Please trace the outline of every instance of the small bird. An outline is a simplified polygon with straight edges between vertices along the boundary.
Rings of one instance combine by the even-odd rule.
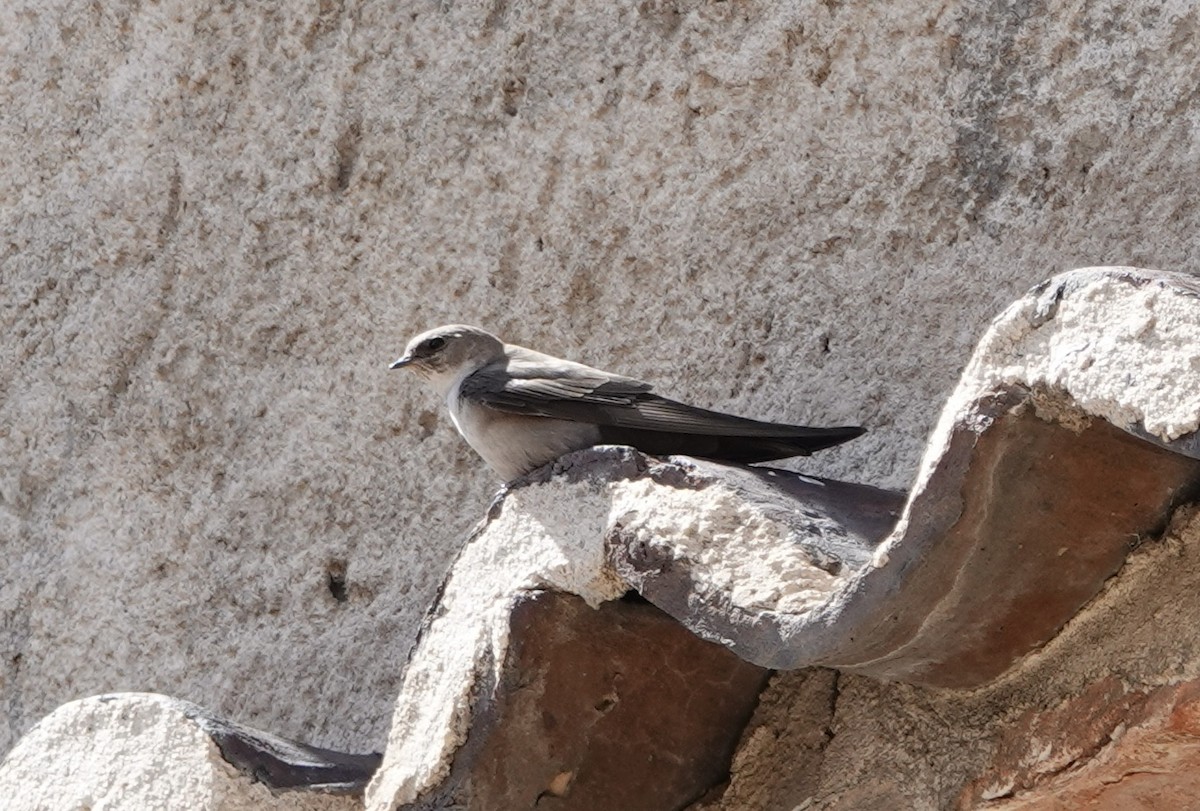
[[[534,470],[568,452],[602,444],[627,445],[651,455],[677,454],[746,463],[800,456],[854,439],[865,432],[861,427],[816,428],[758,421],[686,405],[654,394],[650,384],[509,344],[477,326],[447,325],[423,333],[410,340],[402,356],[390,365],[391,369],[410,368],[446,400],[454,426],[486,463],[508,482]]]

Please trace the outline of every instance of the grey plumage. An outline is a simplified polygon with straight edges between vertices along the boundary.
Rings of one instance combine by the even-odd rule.
[[[652,455],[680,454],[747,463],[804,455],[853,439],[865,431],[858,427],[816,428],[759,421],[691,406],[654,394],[650,384],[502,342],[498,338],[476,327],[449,325],[416,336],[392,368],[411,367],[445,397],[456,427],[478,453],[507,480],[531,471],[567,452],[599,444],[629,445]]]

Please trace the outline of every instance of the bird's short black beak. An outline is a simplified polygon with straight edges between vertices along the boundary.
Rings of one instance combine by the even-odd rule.
[[[402,368],[412,363],[414,358],[410,355],[406,354],[390,364],[389,369],[393,370]]]

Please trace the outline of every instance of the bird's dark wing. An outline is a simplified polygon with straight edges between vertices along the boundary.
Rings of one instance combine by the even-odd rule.
[[[699,408],[655,395],[647,383],[606,373],[585,366],[549,359],[548,363],[530,361],[485,367],[464,380],[459,395],[479,404],[502,412],[597,424],[605,444],[627,444],[651,454],[684,454],[741,461],[760,461],[802,455],[855,438],[865,432],[858,427],[816,428],[758,421]]]
[[[638,398],[649,393],[651,386],[640,381],[608,374],[582,365],[563,362],[538,363],[527,361],[523,363],[496,364],[480,369],[465,379],[459,389],[460,396],[497,410],[511,413],[586,422],[604,422],[635,406]]]

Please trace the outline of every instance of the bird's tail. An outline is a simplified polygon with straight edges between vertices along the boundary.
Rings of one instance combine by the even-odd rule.
[[[601,426],[601,444],[629,445],[651,455],[670,455],[677,454],[744,463],[762,462],[806,455],[849,441],[865,433],[865,428],[851,426],[822,428],[780,425],[778,434],[766,436],[756,436],[717,434],[695,434],[606,426]]]

